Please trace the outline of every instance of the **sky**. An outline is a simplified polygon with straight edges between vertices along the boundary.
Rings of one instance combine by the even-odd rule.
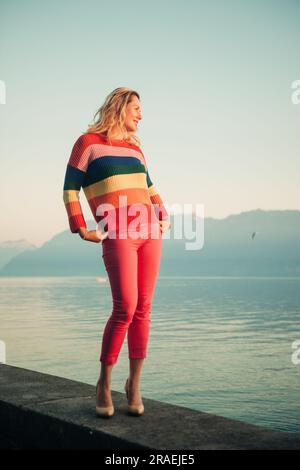
[[[1,222],[0,241],[25,239],[38,246],[69,227],[63,200],[63,185],[66,166],[75,140],[85,131],[108,94],[117,87],[126,86],[138,91],[141,97],[142,117],[138,133],[153,183],[170,212],[173,204],[203,206],[205,217],[224,218],[232,214],[258,209],[269,210],[300,209],[300,145],[299,141],[300,105],[292,102],[292,82],[300,80],[299,29],[300,5],[299,0],[253,0],[249,2],[233,0],[180,0],[98,1],[54,0],[50,2],[14,0],[2,0],[0,4],[0,82],[5,85],[5,102],[0,98],[0,182]],[[93,218],[82,190],[80,198],[86,221]]]

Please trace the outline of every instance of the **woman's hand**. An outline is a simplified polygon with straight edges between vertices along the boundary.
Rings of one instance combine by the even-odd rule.
[[[166,220],[161,220],[159,221],[160,225],[161,232],[163,233],[167,230],[171,228],[171,225],[169,220],[168,219]]]
[[[108,236],[108,232],[105,232],[105,234],[101,235],[101,238],[97,235],[101,233],[99,231],[93,230],[88,231],[86,228],[80,228],[79,230],[79,234],[81,238],[87,241],[98,243],[103,241]]]

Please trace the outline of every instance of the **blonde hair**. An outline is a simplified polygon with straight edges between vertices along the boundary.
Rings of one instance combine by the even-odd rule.
[[[119,128],[125,134],[124,140],[139,146],[141,145],[140,139],[136,135],[131,133],[129,134],[125,126],[126,111],[126,107],[134,95],[139,99],[140,99],[138,92],[126,87],[119,87],[112,91],[106,98],[104,102],[94,115],[94,122],[89,126],[85,133],[101,133],[105,135],[110,143],[112,139],[112,129],[115,127]],[[99,115],[97,120],[95,120],[97,115]]]

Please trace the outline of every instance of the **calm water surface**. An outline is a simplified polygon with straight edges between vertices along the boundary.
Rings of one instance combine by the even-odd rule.
[[[155,290],[151,316],[151,327],[148,352],[142,371],[141,390],[143,396],[269,427],[277,430],[293,432],[300,436],[300,365],[292,363],[293,342],[300,339],[300,278],[250,278],[166,277],[159,276]],[[6,363],[85,382],[94,385],[98,376],[102,334],[112,306],[109,282],[99,283],[95,277],[51,277],[29,278],[0,278],[0,339],[6,342]],[[128,373],[127,339],[125,338],[118,362],[113,371],[112,388],[123,393],[123,385]]]

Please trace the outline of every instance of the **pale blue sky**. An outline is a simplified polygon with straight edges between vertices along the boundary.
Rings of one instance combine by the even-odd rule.
[[[1,224],[0,241],[26,238],[38,246],[69,225],[63,203],[62,192],[65,168],[74,142],[92,120],[94,114],[107,95],[116,87],[127,86],[137,90],[141,96],[143,118],[140,124],[139,133],[151,177],[166,204],[204,204],[204,216],[223,218],[230,214],[256,209],[300,209],[299,160],[300,106],[291,103],[291,83],[300,77],[300,63],[298,46],[300,42],[300,1],[255,0],[250,2],[229,0],[219,1],[116,1],[112,3],[92,0],[88,2],[68,0],[46,2],[5,0],[0,5],[0,79],[6,83],[6,104],[0,104],[1,151]],[[81,200],[86,220],[93,217],[81,191]]]

